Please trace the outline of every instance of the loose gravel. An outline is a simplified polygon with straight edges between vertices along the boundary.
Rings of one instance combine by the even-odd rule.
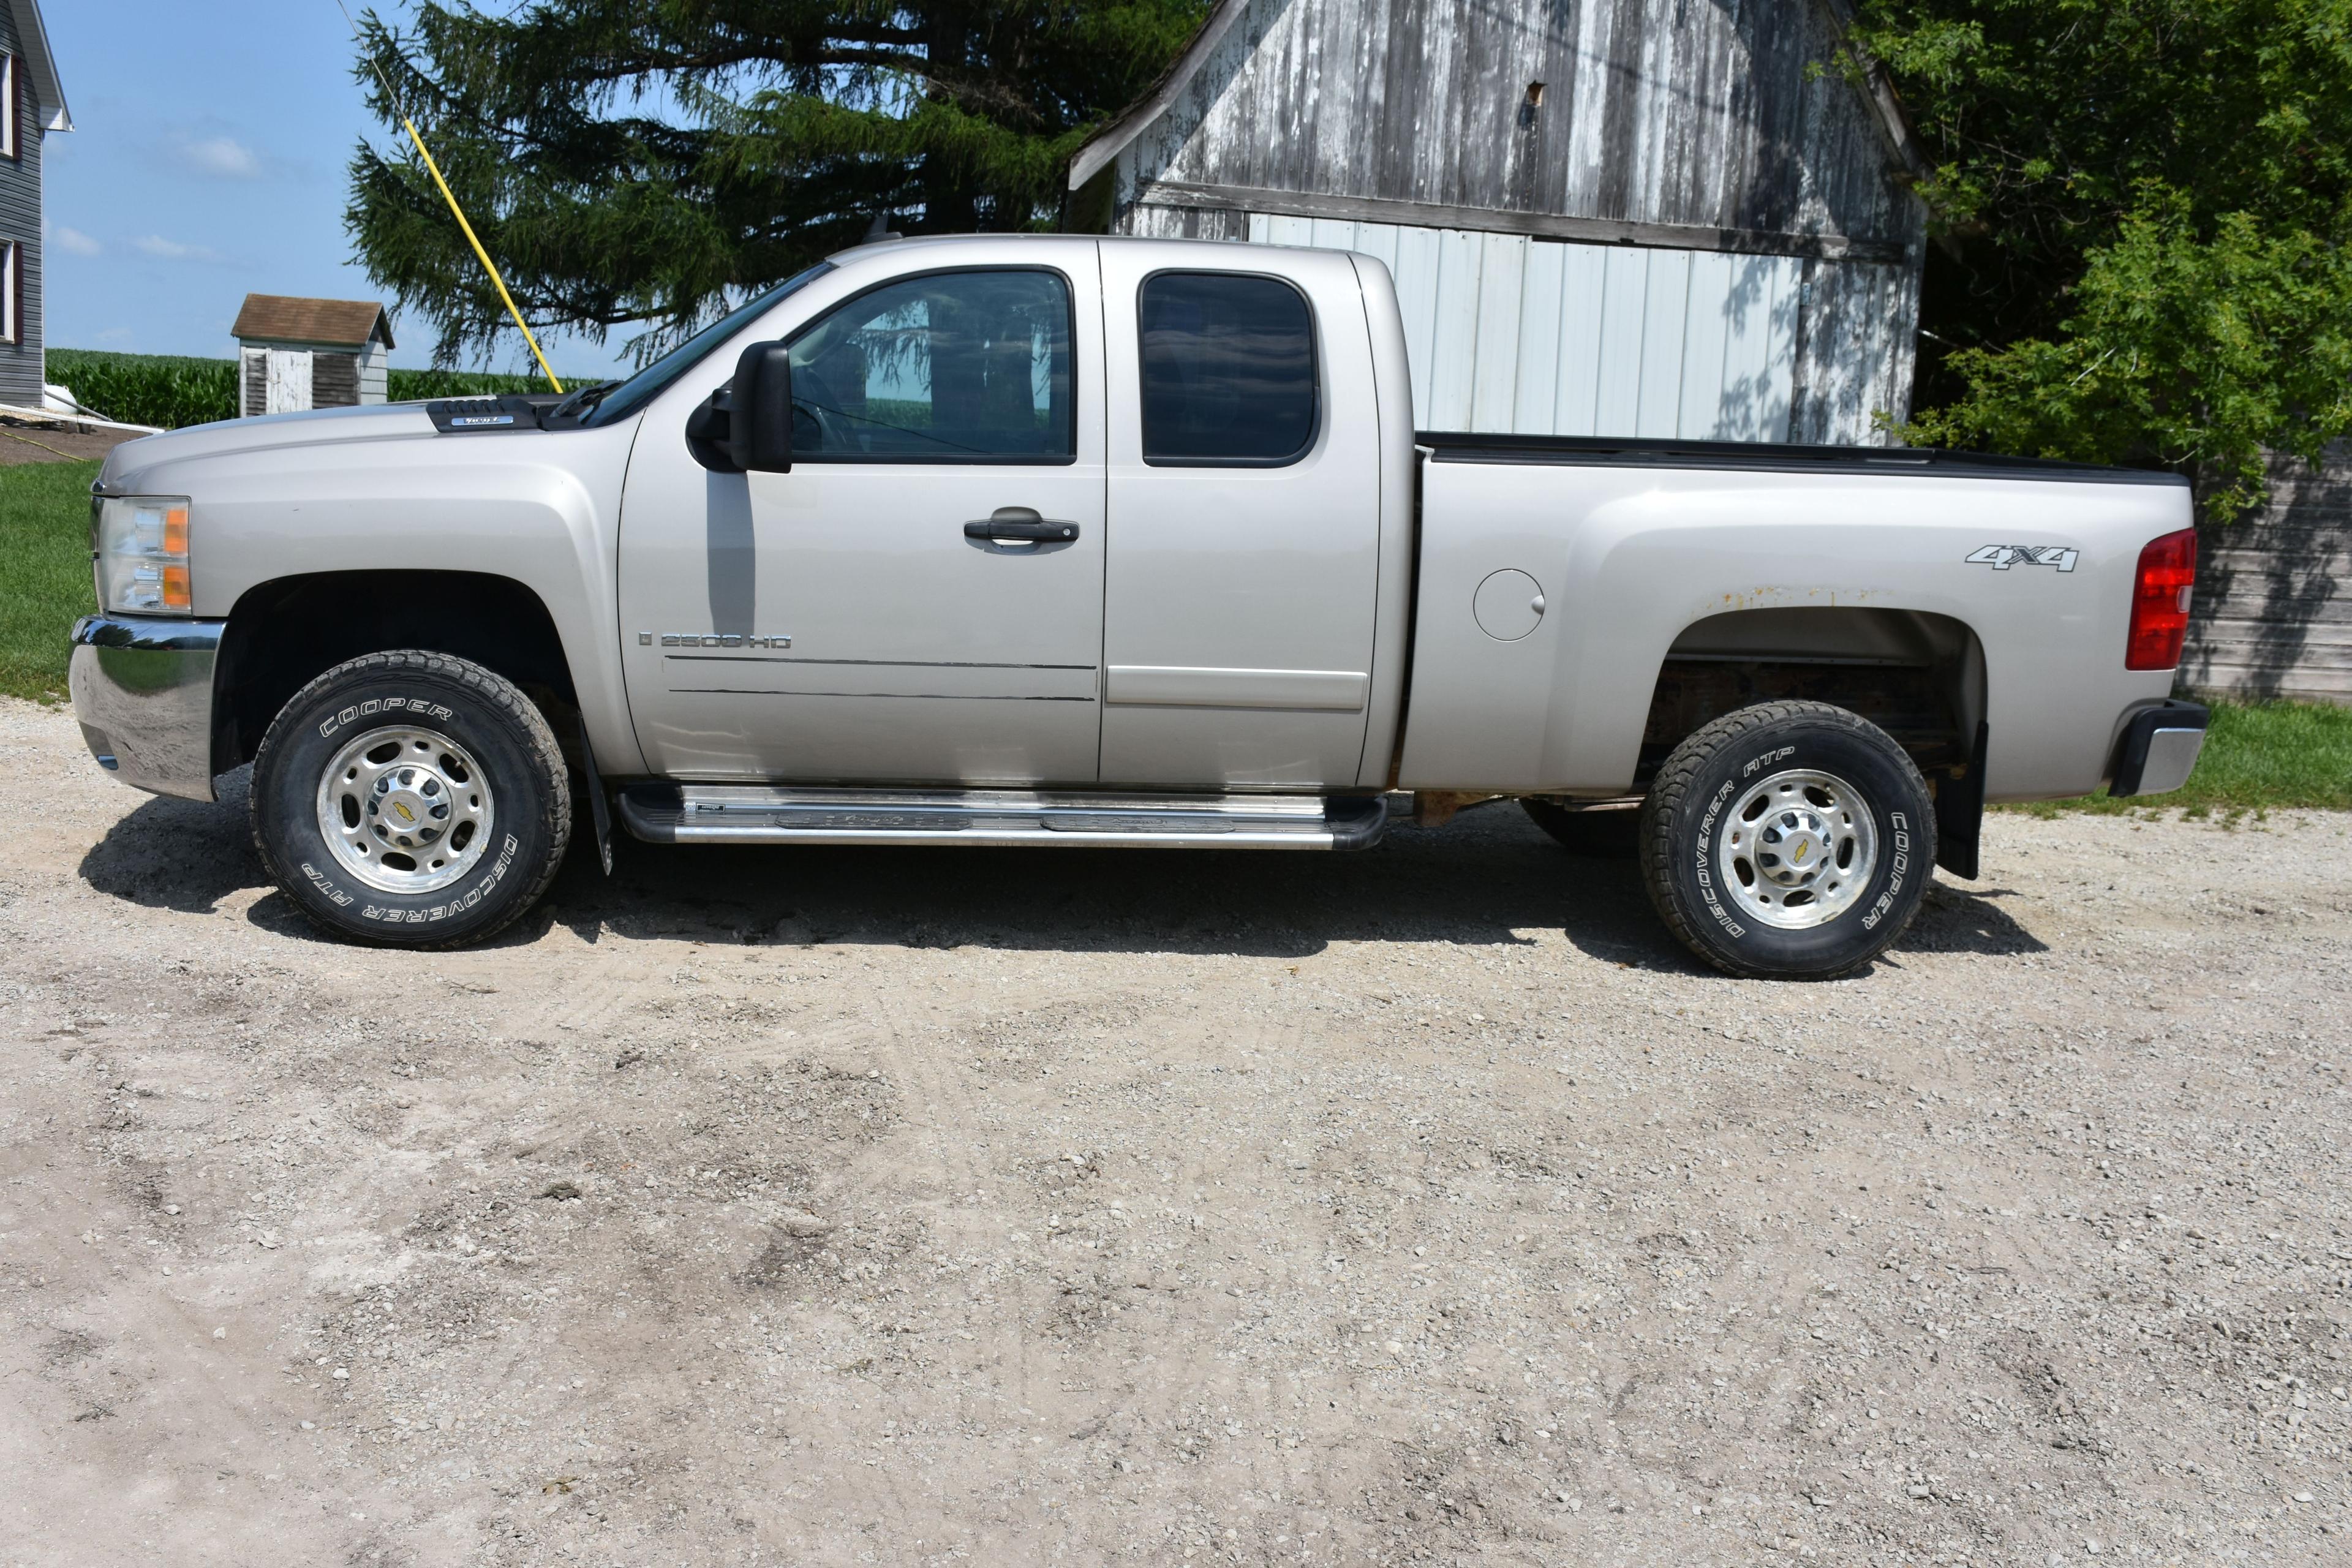
[[[1979,883],[1938,882],[1905,941],[1863,976],[1828,985],[1737,982],[1704,971],[1668,941],[1625,864],[1572,859],[1505,807],[1351,857],[619,847],[616,877],[575,853],[544,910],[486,949],[425,957],[334,944],[260,881],[237,791],[217,807],[142,797],[92,767],[68,713],[0,702],[0,1000],[6,1004],[0,1150],[0,1557],[12,1563],[2352,1563],[2352,1250],[2346,1075],[2352,1059],[2352,817],[2308,814],[2242,825],[1997,816]]]

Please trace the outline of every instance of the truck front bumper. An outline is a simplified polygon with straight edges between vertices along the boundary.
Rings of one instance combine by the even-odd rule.
[[[214,800],[212,757],[214,679],[215,661],[226,622],[93,615],[80,620],[74,628],[68,687],[85,740],[98,762],[126,783],[152,793],[204,801]]]
[[[2178,790],[2186,783],[2201,751],[2210,721],[2210,710],[2194,702],[2168,700],[2135,716],[2126,728],[2118,742],[2109,791],[2112,797],[2153,795]]]

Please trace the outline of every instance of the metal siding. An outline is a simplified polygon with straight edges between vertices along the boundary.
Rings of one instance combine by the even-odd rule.
[[[1511,431],[1517,429],[1515,411],[1518,361],[1523,347],[1525,306],[1523,289],[1529,240],[1517,235],[1491,234],[1481,236],[1470,418],[1466,429]]]
[[[1560,327],[1556,342],[1556,376],[1551,433],[1590,436],[1597,433],[1601,353],[1606,304],[1605,289],[1606,269],[1611,251],[1591,247],[1566,245],[1558,247],[1562,253]]]
[[[1562,371],[1562,289],[1569,247],[1533,243],[1525,255],[1518,342],[1516,347],[1515,388],[1510,431],[1521,434],[1552,434]]]
[[[1607,253],[1602,289],[1593,435],[1627,436],[1636,434],[1646,292],[1650,276],[1645,252],[1625,248]]]
[[[1647,260],[1649,272],[1642,325],[1641,368],[1634,435],[1648,437],[1669,437],[1675,435],[1681,400],[1684,349],[1690,310],[1690,253],[1650,250],[1639,253]]]
[[[0,402],[32,408],[41,407],[44,378],[44,324],[42,187],[43,133],[35,89],[26,61],[19,57],[21,117],[17,126],[18,160],[0,162],[0,238],[21,244],[23,318],[16,343],[0,343]],[[20,47],[5,7],[0,7],[0,50],[17,55]]]
[[[1245,230],[1254,242],[1354,250],[1381,259],[1395,276],[1414,387],[1416,425],[1426,429],[1780,441],[1790,440],[1799,281],[1803,264],[1790,258],[1596,247],[1526,238],[1252,214]],[[1884,383],[1866,379],[1843,386],[1846,410],[1872,406]]]

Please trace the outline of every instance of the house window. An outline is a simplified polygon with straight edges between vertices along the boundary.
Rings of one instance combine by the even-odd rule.
[[[19,241],[0,242],[0,342],[17,344],[23,341],[23,285],[24,247]]]
[[[0,124],[0,158],[14,160],[20,156],[19,137],[22,116],[21,77],[17,57],[0,53],[0,109],[5,109],[5,124]]]

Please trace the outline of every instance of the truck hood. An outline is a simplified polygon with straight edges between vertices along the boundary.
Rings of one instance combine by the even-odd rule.
[[[99,485],[111,491],[135,491],[142,489],[142,475],[163,466],[257,453],[272,449],[394,441],[422,441],[437,434],[422,403],[364,405],[236,419],[186,427],[125,442],[113,448],[103,465]]]

